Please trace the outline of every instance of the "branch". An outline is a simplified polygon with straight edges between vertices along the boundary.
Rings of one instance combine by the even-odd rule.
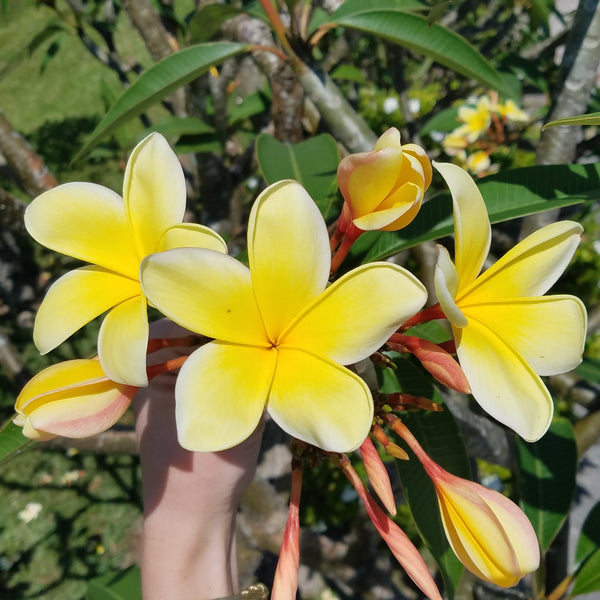
[[[30,197],[34,197],[58,184],[52,173],[48,169],[39,155],[35,153],[28,143],[12,126],[0,108],[0,151],[4,156],[8,164],[20,180],[24,189]]]

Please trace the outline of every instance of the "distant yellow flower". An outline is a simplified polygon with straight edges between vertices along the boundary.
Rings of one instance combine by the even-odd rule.
[[[488,153],[482,150],[479,150],[468,155],[466,162],[466,166],[469,171],[477,175],[479,175],[486,172],[490,169],[491,163]]]
[[[489,250],[491,235],[490,224],[483,198],[471,177],[460,167],[450,164],[435,164],[452,192],[454,210],[455,260],[453,265],[447,250],[441,246],[435,273],[435,287],[440,305],[452,328],[460,364],[469,382],[474,398],[493,417],[510,427],[528,441],[538,440],[545,432],[551,421],[553,410],[552,398],[539,375],[553,375],[571,370],[580,362],[584,343],[587,317],[585,307],[578,298],[566,295],[543,296],[565,270],[580,240],[582,227],[574,222],[566,221],[554,223],[537,231],[518,244],[486,271],[479,275]]]
[[[419,146],[412,144],[401,145],[399,131],[395,128],[389,128],[377,141],[372,151],[349,155],[342,160],[338,168],[338,184],[345,201],[342,218],[362,230],[378,230],[393,231],[403,228],[411,222],[419,211],[424,195],[431,182],[432,171],[430,162],[424,150]]]
[[[500,116],[506,118],[508,122],[515,123],[525,123],[529,121],[529,115],[515,104],[513,100],[508,100],[504,103],[498,103],[497,107],[497,111]]]
[[[117,422],[128,407],[138,387],[115,383],[106,376],[98,360],[88,359],[66,361],[50,366],[33,377],[25,386],[16,400],[15,409],[17,414],[13,420],[15,424],[23,427],[23,435],[34,440],[45,440],[57,436],[80,438],[92,436],[109,428]]]
[[[458,113],[458,120],[465,124],[453,131],[456,135],[465,136],[468,142],[472,143],[478,139],[490,127],[492,114],[490,99],[488,96],[481,96],[475,107],[464,105],[459,108]]]
[[[93,264],[69,272],[56,281],[50,288],[39,309],[34,326],[34,340],[41,354],[51,351],[84,325],[104,312],[109,311],[101,326],[98,343],[100,363],[111,380],[141,386],[147,385],[146,366],[146,351],[148,339],[147,303],[140,286],[138,270],[141,259],[148,254],[180,246],[198,246],[226,252],[225,243],[216,233],[200,225],[182,224],[186,200],[185,180],[179,161],[165,139],[160,134],[151,134],[135,147],[126,167],[122,198],[108,188],[93,183],[68,183],[47,191],[35,199],[26,209],[25,222],[28,232],[40,243],[49,248]]]
[[[461,134],[458,128],[446,135],[443,140],[442,143],[444,150],[449,156],[454,156],[460,154],[465,154],[465,149],[468,144],[466,134]]]
[[[141,264],[142,288],[152,303],[177,324],[215,339],[192,353],[180,370],[176,387],[176,419],[180,444],[189,450],[214,451],[232,447],[247,438],[257,426],[265,409],[288,434],[329,451],[342,452],[357,448],[366,437],[372,424],[373,402],[368,386],[357,375],[342,366],[357,362],[377,350],[401,324],[422,307],[427,296],[424,287],[410,272],[390,263],[371,263],[350,271],[329,287],[330,253],[327,228],[315,203],[298,183],[284,180],[269,187],[257,198],[250,215],[248,230],[249,269],[233,258],[214,251],[188,248],[176,249],[147,257]]]

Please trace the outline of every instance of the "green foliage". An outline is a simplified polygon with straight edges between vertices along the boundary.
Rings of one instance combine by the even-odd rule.
[[[575,558],[576,564],[579,568],[575,576],[575,584],[571,593],[574,596],[600,591],[600,501],[592,509],[588,515],[583,525],[582,530],[577,543]]]
[[[336,196],[337,186],[336,172],[339,161],[339,152],[335,140],[329,135],[316,136],[298,144],[284,144],[267,134],[262,134],[257,137],[256,144],[256,154],[261,172],[267,184],[286,179],[295,179],[301,183],[316,202],[325,218],[329,213]]]
[[[22,433],[22,428],[13,424],[10,420],[9,422],[5,423],[0,430],[0,463],[7,458],[25,447],[30,441]]]
[[[524,511],[532,523],[543,551],[547,550],[555,536],[567,517],[575,489],[575,478],[577,462],[577,451],[572,426],[566,419],[555,419],[545,437],[534,443],[526,443],[518,438],[517,443],[519,462],[518,494]]]
[[[141,587],[141,575],[140,568],[136,566],[132,566],[122,571],[111,572],[89,581],[87,591],[86,600],[142,600]]]

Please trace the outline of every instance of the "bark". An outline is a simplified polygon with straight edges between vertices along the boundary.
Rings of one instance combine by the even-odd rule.
[[[548,116],[548,121],[584,114],[590,101],[591,93],[595,86],[597,73],[600,62],[600,6],[597,0],[581,0],[567,43],[561,66],[557,91],[551,110]],[[541,165],[554,164],[568,164],[574,162],[577,143],[579,139],[581,128],[576,126],[562,126],[545,129],[541,136],[535,163]],[[521,239],[541,227],[555,221],[559,214],[559,209],[528,216],[524,219],[521,230]]]
[[[23,218],[25,207],[25,203],[15,196],[2,188],[0,188],[0,230],[16,233],[24,233],[24,227]]]
[[[17,176],[28,195],[34,197],[47,190],[57,185],[56,179],[46,166],[40,156],[36,154],[27,142],[12,126],[0,108],[0,151],[4,156],[9,166]]]

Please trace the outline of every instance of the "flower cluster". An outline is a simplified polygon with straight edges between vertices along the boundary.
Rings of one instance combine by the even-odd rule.
[[[495,94],[489,94],[475,99],[470,103],[460,106],[457,115],[457,119],[461,124],[445,136],[442,141],[442,146],[446,154],[454,158],[455,162],[475,175],[483,175],[498,170],[498,165],[492,163],[493,155],[514,140],[515,133],[521,130],[529,121],[529,116],[510,99],[504,102],[500,102]]]
[[[458,165],[434,164],[451,191],[454,209],[455,260],[441,246],[435,273],[435,288],[439,303],[421,311],[427,300],[426,288],[410,271],[387,261],[362,264],[330,282],[359,233],[369,230],[395,231],[411,223],[433,178],[431,165],[422,147],[400,143],[399,131],[391,128],[380,137],[372,151],[343,158],[337,176],[344,204],[331,238],[318,208],[303,187],[291,179],[270,185],[256,198],[248,218],[247,265],[228,254],[225,240],[207,227],[182,222],[185,205],[184,177],[176,157],[162,136],[153,133],[134,148],[125,173],[123,197],[97,184],[68,183],[39,196],[26,210],[26,226],[31,235],[45,246],[90,263],[63,276],[50,287],[35,320],[34,339],[41,353],[49,352],[90,320],[106,312],[98,340],[98,359],[66,361],[43,370],[24,387],[16,402],[14,421],[30,439],[91,436],[110,427],[123,415],[136,391],[162,372],[179,369],[175,390],[177,435],[181,446],[191,451],[218,451],[238,445],[253,433],[265,412],[303,448],[312,448],[338,466],[355,487],[375,527],[414,582],[430,598],[441,597],[425,563],[408,538],[372,498],[345,455],[359,448],[372,486],[391,515],[396,509],[388,477],[369,436],[379,440],[393,457],[408,458],[405,450],[388,439],[382,427],[388,426],[404,440],[433,481],[446,534],[458,558],[478,576],[507,587],[538,567],[539,555],[534,532],[521,511],[508,498],[450,474],[433,463],[395,414],[406,402],[421,410],[434,408],[430,401],[401,394],[388,400],[384,411],[371,390],[350,366],[367,358],[386,363],[385,349],[411,354],[441,384],[472,395],[488,413],[529,441],[543,436],[552,418],[552,399],[540,376],[561,373],[576,367],[582,353],[587,316],[582,302],[573,296],[543,296],[568,265],[583,230],[576,222],[558,222],[532,234],[480,275],[490,247],[490,225],[483,199],[471,177]],[[298,562],[298,513],[303,453],[294,457],[290,511],[273,598],[295,598]],[[519,115],[508,104],[491,107],[489,99],[462,113],[464,139],[475,140],[497,114],[515,120]],[[410,334],[414,324],[443,318],[450,322],[454,341],[438,345]],[[188,331],[183,337],[169,340],[149,337],[148,304]],[[148,366],[146,356],[169,344],[190,349],[177,358]]]

